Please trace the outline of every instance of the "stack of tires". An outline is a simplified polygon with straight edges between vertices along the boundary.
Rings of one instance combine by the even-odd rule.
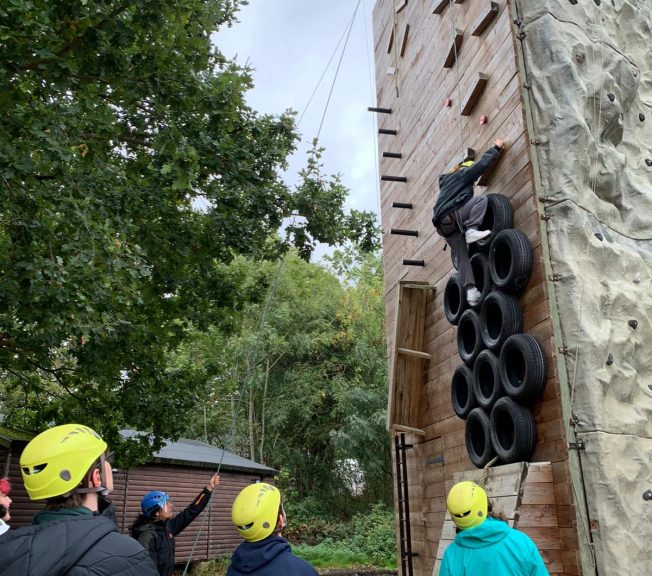
[[[489,194],[486,216],[480,229],[491,230],[490,236],[470,246],[476,251],[471,257],[476,286],[483,296],[477,306],[469,307],[459,274],[455,273],[448,279],[444,296],[444,307],[447,320],[458,327],[457,336],[458,351],[463,363],[454,370],[451,385],[452,406],[457,416],[466,420],[465,439],[468,456],[475,466],[481,468],[497,456],[501,464],[529,460],[536,444],[536,429],[531,407],[542,391],[546,380],[546,364],[542,349],[534,337],[523,333],[523,316],[517,296],[527,284],[532,270],[533,258],[530,242],[524,233],[513,228],[513,211],[508,199],[500,194]]]

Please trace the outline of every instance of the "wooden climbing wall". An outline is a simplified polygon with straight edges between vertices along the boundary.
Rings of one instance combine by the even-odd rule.
[[[544,392],[534,408],[537,430],[537,445],[532,462],[550,462],[556,526],[523,526],[543,551],[551,574],[580,575],[577,522],[568,464],[568,452],[558,383],[553,356],[554,345],[547,293],[546,270],[541,243],[540,214],[530,160],[531,144],[524,119],[522,91],[526,89],[519,74],[517,56],[519,30],[512,21],[509,1],[449,0],[377,0],[373,17],[377,95],[377,114],[385,284],[386,334],[391,374],[395,351],[398,282],[426,282],[436,289],[428,294],[425,310],[423,350],[432,357],[424,366],[418,406],[420,414],[410,425],[419,430],[408,438],[414,447],[408,454],[410,509],[414,574],[431,576],[445,518],[445,490],[456,474],[474,469],[468,458],[464,440],[464,421],[456,417],[451,406],[450,384],[453,371],[461,361],[457,351],[456,328],[448,323],[443,312],[444,287],[452,269],[449,251],[444,251],[445,241],[436,234],[431,222],[439,175],[473,149],[478,157],[498,138],[507,141],[507,151],[479,193],[501,193],[509,198],[514,210],[514,226],[526,234],[534,249],[534,267],[529,283],[519,299],[524,315],[524,331],[536,337],[545,352],[549,376]],[[551,539],[559,544],[549,550]]]

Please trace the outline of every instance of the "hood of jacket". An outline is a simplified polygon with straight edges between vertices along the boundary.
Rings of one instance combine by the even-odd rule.
[[[2,537],[3,557],[3,568],[7,574],[29,574],[55,576],[68,574],[83,556],[110,532],[116,531],[115,525],[107,518],[95,516],[91,513],[73,515],[64,513],[60,515],[60,520],[42,523],[10,531]],[[48,511],[52,514],[59,511]]]
[[[232,566],[238,571],[242,573],[250,573],[258,570],[262,567],[269,563],[280,554],[291,550],[289,543],[281,537],[277,536],[271,536],[259,542],[244,542],[237,548],[231,560]]]
[[[483,523],[478,526],[463,531],[456,535],[455,539],[455,543],[466,548],[481,548],[493,545],[501,541],[506,538],[510,530],[508,524],[502,521],[489,517]]]
[[[159,530],[165,530],[165,521],[159,521],[148,518],[141,514],[134,522],[130,530],[132,537],[138,539],[139,535],[148,532]]]

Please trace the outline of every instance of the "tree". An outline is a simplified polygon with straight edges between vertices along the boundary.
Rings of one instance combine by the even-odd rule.
[[[247,292],[254,286],[269,285],[266,296],[244,307],[238,315],[238,330],[229,336],[201,333],[175,359],[179,369],[205,370],[205,378],[212,383],[199,403],[207,402],[206,414],[198,411],[187,432],[189,436],[203,437],[242,455],[265,463],[282,471],[279,481],[299,496],[316,495],[324,506],[350,512],[352,501],[391,501],[391,475],[389,441],[385,426],[387,382],[383,320],[384,311],[381,266],[378,255],[361,256],[351,252],[336,252],[331,259],[332,271],[319,265],[306,263],[290,254],[282,266],[239,258],[227,266],[242,280],[241,290]]]
[[[307,259],[316,241],[339,242],[357,239],[370,246],[376,231],[370,213],[344,213],[342,205],[346,192],[337,178],[323,179],[316,145],[298,188],[290,189],[279,176],[297,140],[293,114],[259,115],[245,104],[244,94],[252,85],[250,71],[226,60],[211,42],[211,35],[219,26],[232,25],[240,0],[137,0],[118,2],[46,0],[16,0],[0,6],[0,246],[0,369],[4,386],[19,387],[28,401],[21,413],[37,426],[78,418],[101,429],[115,443],[119,426],[128,425],[153,432],[155,438],[176,436],[194,402],[193,388],[164,361],[183,340],[190,325],[201,329],[229,318],[229,311],[243,304],[231,280],[215,262],[229,262],[236,253],[260,257],[278,256],[294,244]],[[295,217],[284,238],[277,235],[283,221]]]

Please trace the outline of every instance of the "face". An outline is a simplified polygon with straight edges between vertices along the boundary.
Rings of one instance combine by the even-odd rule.
[[[173,503],[169,499],[159,511],[157,515],[159,520],[167,520],[173,517],[174,506]]]
[[[10,520],[10,514],[9,510],[12,502],[12,499],[7,495],[1,492],[0,493],[0,505],[4,506],[7,510],[6,514],[0,518],[2,519],[2,520],[6,522],[6,521]]]

